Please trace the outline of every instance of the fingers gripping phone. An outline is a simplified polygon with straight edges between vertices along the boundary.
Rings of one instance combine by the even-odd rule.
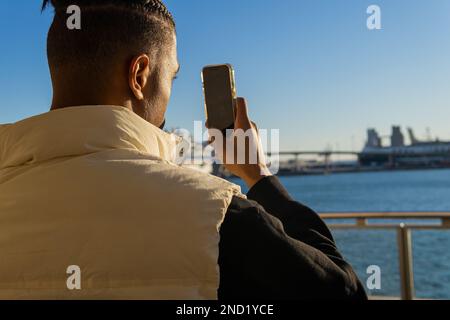
[[[213,65],[204,67],[202,73],[203,91],[204,93],[206,116],[209,129],[217,129],[225,132],[228,129],[234,129],[235,116],[234,105],[236,97],[236,93],[234,71],[231,65],[227,64],[221,65]]]

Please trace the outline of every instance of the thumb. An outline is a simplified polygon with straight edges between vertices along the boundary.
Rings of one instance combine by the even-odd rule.
[[[251,122],[249,118],[248,111],[246,100],[240,97],[236,99],[235,104],[235,109],[236,119],[235,124],[236,128],[234,129],[242,129],[247,130],[251,128]]]

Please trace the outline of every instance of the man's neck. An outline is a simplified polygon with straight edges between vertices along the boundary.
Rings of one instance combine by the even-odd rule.
[[[105,106],[103,105],[120,106],[132,110],[131,106],[125,103],[120,103],[115,99],[110,99],[90,97],[88,98],[70,97],[66,97],[63,99],[55,97],[54,96],[51,107],[51,110],[63,109],[64,108],[82,106]]]

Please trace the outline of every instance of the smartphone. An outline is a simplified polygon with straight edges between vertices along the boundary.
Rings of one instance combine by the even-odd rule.
[[[234,128],[235,117],[234,106],[236,95],[234,71],[230,64],[224,64],[222,65],[212,65],[204,67],[202,71],[203,92],[204,94],[206,116],[209,128],[223,131]]]

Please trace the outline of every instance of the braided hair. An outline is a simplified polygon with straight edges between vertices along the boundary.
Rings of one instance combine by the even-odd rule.
[[[42,11],[44,11],[50,4],[54,7],[56,11],[66,8],[71,5],[77,5],[82,8],[93,8],[108,5],[117,7],[128,8],[141,11],[142,13],[153,14],[157,14],[175,26],[175,22],[173,17],[165,5],[161,0],[75,0],[43,0]]]
[[[109,69],[111,63],[115,63],[120,59],[128,58],[144,53],[148,54],[156,60],[158,55],[164,54],[164,50],[173,43],[173,38],[176,31],[173,17],[161,0],[43,0],[42,11],[51,5],[54,9],[54,18],[48,34],[47,45],[47,52],[51,72],[65,69],[61,72],[67,73],[69,67],[77,72],[94,77]],[[67,29],[67,21],[68,17],[67,8],[75,4],[81,9],[81,29],[75,31]]]

